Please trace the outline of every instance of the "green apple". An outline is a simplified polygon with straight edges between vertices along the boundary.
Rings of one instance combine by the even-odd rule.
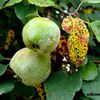
[[[13,57],[12,58],[10,62],[10,67],[21,80],[22,82],[23,83],[28,86],[37,86],[35,85],[42,83],[40,82],[44,82],[47,79],[50,74],[51,70],[50,55],[48,54],[38,54],[32,50],[31,50],[28,48],[22,48],[21,50],[17,51]]]
[[[47,18],[41,17],[37,17],[32,19],[27,23],[26,24],[23,29],[22,34],[24,44],[31,49],[32,49],[37,52],[51,53],[57,46],[60,40],[60,31],[58,26],[52,21]]]

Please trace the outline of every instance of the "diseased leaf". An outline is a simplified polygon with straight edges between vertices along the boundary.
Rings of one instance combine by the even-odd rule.
[[[37,91],[39,96],[41,97],[41,100],[43,99],[44,100],[45,100],[45,95],[44,86],[41,82],[41,84],[39,84],[35,86],[36,90]]]
[[[0,76],[4,74],[7,68],[7,65],[1,64],[0,65]]]
[[[53,0],[27,0],[30,2],[28,3],[34,4],[41,7],[42,7],[55,6],[55,2],[54,4]]]
[[[91,80],[95,80],[97,78],[98,74],[97,68],[95,64],[93,63],[88,63],[86,66],[82,67],[80,67],[80,71],[82,75],[83,80],[90,81]]]
[[[15,82],[12,80],[8,80],[10,81],[4,81],[0,82],[0,95],[5,94],[3,93],[7,93],[13,90]]]
[[[6,50],[8,50],[10,45],[11,45],[11,44],[15,37],[15,33],[13,29],[9,29],[8,32],[6,39],[6,40],[3,45],[3,48]]]
[[[65,36],[61,35],[59,44],[58,45],[56,49],[56,51],[57,51],[63,54],[66,53],[67,43]]]
[[[13,5],[22,1],[23,0],[9,0],[5,5],[4,7],[8,7]]]
[[[100,67],[98,70],[99,74],[97,78],[93,81],[84,81],[83,83],[82,90],[85,95],[86,96],[94,100],[100,100]]]
[[[87,28],[83,20],[79,19],[80,18],[76,18],[69,16],[68,17],[63,19],[62,25],[62,29],[68,33],[70,34],[67,41],[67,46],[70,59],[70,62],[76,65],[77,69],[80,65],[84,60],[87,54],[88,48],[89,37],[89,33]]]
[[[93,22],[90,24],[90,25],[95,35],[97,40],[100,42],[100,21],[98,20]]]
[[[82,80],[81,76],[79,72],[76,72],[71,75],[68,76],[66,73],[62,72],[54,72],[56,73],[52,73],[51,75],[48,79],[45,84],[45,88],[47,100],[72,100],[74,96],[76,91],[79,91],[82,85]]]

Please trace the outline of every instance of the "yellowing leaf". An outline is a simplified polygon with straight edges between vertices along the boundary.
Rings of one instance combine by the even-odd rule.
[[[58,45],[56,49],[57,51],[63,54],[66,53],[67,43],[67,42],[64,36],[62,35],[61,35],[59,44]]]
[[[44,87],[42,83],[35,86],[35,87],[37,90],[39,97],[40,95],[41,100],[45,100],[45,96],[44,91],[45,93],[44,88]]]
[[[8,49],[12,41],[13,39],[14,41],[15,33],[11,28],[8,32],[6,40],[4,44],[3,43],[3,47],[6,51]]]
[[[62,29],[71,34],[70,35],[68,38],[67,43],[68,53],[69,51],[70,62],[76,65],[76,67],[80,67],[79,66],[83,61],[84,60],[88,50],[88,43],[89,37],[89,33],[87,29],[85,23],[84,25],[84,21],[78,18],[74,18],[70,16],[69,16],[63,20],[62,25]]]

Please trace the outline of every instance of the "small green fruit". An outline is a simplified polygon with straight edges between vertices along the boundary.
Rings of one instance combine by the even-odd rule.
[[[51,70],[51,67],[50,58],[49,54],[38,54],[35,52],[27,48],[24,48],[18,51],[15,54],[12,58],[10,62],[10,67],[15,73],[22,81],[24,84],[30,86],[34,86],[41,83],[41,82],[45,81],[50,74]]]
[[[47,18],[37,17],[32,19],[24,26],[22,33],[23,40],[25,45],[31,49],[32,49],[37,52],[42,52],[51,53],[57,46],[59,42],[60,38],[60,31],[57,25],[52,21]]]

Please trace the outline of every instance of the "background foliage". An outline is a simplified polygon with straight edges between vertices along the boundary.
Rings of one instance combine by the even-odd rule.
[[[46,97],[46,100],[99,100],[100,98],[100,45],[100,0],[0,0],[0,100],[40,100],[41,96],[38,91],[36,87],[28,87],[22,84],[19,80],[14,77],[14,73],[9,67],[9,62],[14,53],[25,46],[23,43],[22,38],[22,30],[24,25],[31,19],[38,16],[50,18],[52,20],[59,26],[62,35],[65,36],[65,40],[67,40],[68,34],[62,30],[61,25],[63,18],[68,16],[70,14],[73,16],[79,17],[85,21],[88,28],[90,37],[89,38],[89,44],[88,48],[89,48],[87,56],[83,63],[80,66],[77,71],[70,74],[65,71],[67,71],[66,66],[63,70],[61,69],[62,63],[61,61],[62,57],[57,53],[52,53],[53,57],[56,56],[56,62],[52,59],[51,58],[52,68],[52,72],[49,78],[44,82],[43,87],[40,87],[42,92],[42,95]],[[69,64],[68,62],[67,65]]]

